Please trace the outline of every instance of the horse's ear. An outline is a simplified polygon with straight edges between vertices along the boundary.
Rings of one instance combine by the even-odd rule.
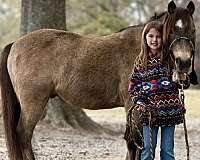
[[[168,4],[168,13],[170,14],[174,13],[175,8],[176,10],[176,5],[173,0]]]
[[[193,16],[193,14],[195,10],[195,6],[193,2],[191,0],[187,6],[187,9],[191,16],[192,14]]]

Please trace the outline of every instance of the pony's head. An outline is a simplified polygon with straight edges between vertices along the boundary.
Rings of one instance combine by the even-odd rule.
[[[195,8],[194,4],[191,0],[185,9],[184,8],[176,7],[176,5],[172,0],[168,5],[168,13],[165,19],[164,18],[163,35],[163,40],[165,52],[164,55],[164,59],[171,59],[171,64],[175,64],[173,66],[178,74],[188,73],[192,65],[192,69],[191,82],[192,84],[196,84],[198,80],[194,80],[196,75],[194,70],[195,45],[196,32],[195,31],[195,26],[192,15],[193,15]]]

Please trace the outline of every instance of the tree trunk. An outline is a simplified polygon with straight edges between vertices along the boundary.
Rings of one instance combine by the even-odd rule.
[[[65,0],[22,0],[21,15],[21,35],[23,35],[34,30],[40,29],[43,28],[50,28],[66,30],[66,26],[65,5]],[[79,128],[85,129],[89,131],[99,132],[103,131],[104,132],[106,131],[110,132],[108,130],[104,130],[101,126],[90,119],[83,110],[75,106],[68,105],[63,102],[60,98],[56,97],[48,102],[48,109],[44,117],[43,118],[47,121],[51,123],[53,125],[64,127],[68,127],[70,126],[74,128],[81,129]]]
[[[1,101],[2,103],[1,98],[1,89],[0,91],[0,119],[2,116],[2,110]]]
[[[29,10],[28,12],[29,6],[29,0],[22,0],[21,3],[21,19],[20,30],[20,34],[21,36],[26,34],[27,32],[28,34],[27,28],[28,30],[28,14]]]

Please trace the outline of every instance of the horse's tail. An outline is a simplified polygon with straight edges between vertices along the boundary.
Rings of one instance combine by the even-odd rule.
[[[18,122],[19,120],[21,109],[20,110],[20,105],[18,101],[13,87],[11,81],[9,74],[8,75],[7,62],[8,56],[12,47],[13,43],[6,45],[1,55],[0,64],[0,82],[2,101],[2,108],[3,114],[4,124],[6,139],[7,147],[10,159],[13,160],[20,160],[24,159],[22,157],[19,140],[17,134],[17,130],[16,132]]]

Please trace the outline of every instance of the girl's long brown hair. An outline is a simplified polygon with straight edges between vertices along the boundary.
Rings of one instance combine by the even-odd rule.
[[[147,67],[148,56],[149,48],[146,41],[146,37],[147,33],[151,30],[149,29],[155,28],[162,36],[163,32],[163,26],[161,22],[159,21],[152,21],[148,23],[147,23],[144,28],[142,33],[141,42],[141,49],[140,53],[136,59],[136,65],[140,65],[141,67],[146,69]],[[162,52],[162,49],[161,47],[161,51]],[[163,54],[161,53],[161,55]]]

